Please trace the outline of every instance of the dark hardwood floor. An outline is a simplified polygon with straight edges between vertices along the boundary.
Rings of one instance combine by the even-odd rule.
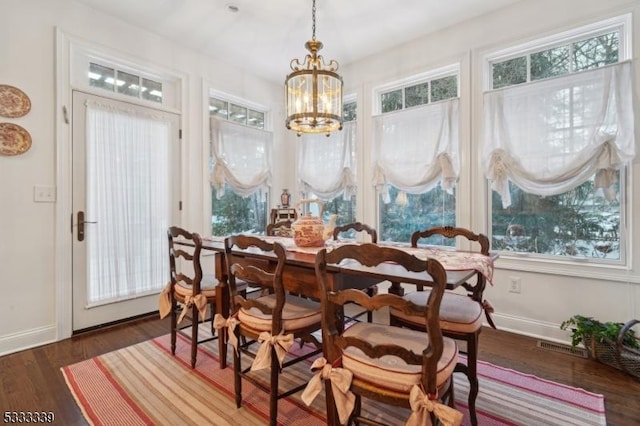
[[[50,411],[55,413],[55,424],[66,425],[86,425],[84,419],[65,383],[60,367],[146,340],[167,333],[169,329],[168,321],[153,317],[135,321],[85,333],[60,342],[0,357],[0,407],[2,412],[11,411]],[[499,365],[569,385],[583,388],[592,392],[604,394],[608,424],[621,426],[640,425],[640,381],[617,370],[597,362],[535,347],[537,340],[507,332],[484,329],[480,338],[480,359]]]

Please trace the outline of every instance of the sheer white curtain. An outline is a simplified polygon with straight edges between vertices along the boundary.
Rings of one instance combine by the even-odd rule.
[[[328,138],[325,134],[303,134],[300,138],[300,146],[298,152],[298,178],[301,191],[312,192],[322,199],[328,200],[334,198],[342,192],[345,199],[350,199],[356,192],[356,160],[355,156],[356,142],[356,122],[348,122],[343,124],[343,130],[338,132],[332,132]]]
[[[634,122],[632,95],[632,66],[630,61],[556,78],[488,92],[484,94],[484,162],[485,174],[492,184],[492,189],[500,194],[505,208],[511,204],[508,180],[512,181],[526,192],[543,196],[560,194],[576,187],[596,175],[596,187],[603,189],[608,198],[615,198],[615,170],[635,157]]]
[[[226,182],[236,193],[242,196],[248,196],[262,189],[264,195],[271,184],[271,173],[273,136],[272,132],[246,126],[227,121],[211,118],[210,122],[211,130],[211,152],[213,163],[210,181],[216,190],[216,195],[219,200],[224,194]]]
[[[444,190],[452,190],[458,178],[459,170],[459,99],[452,99],[447,101],[426,105],[397,112],[384,114],[374,117],[373,142],[373,150],[374,184],[376,189],[382,196],[383,202],[390,203],[389,184],[407,193],[416,194],[425,193],[433,188],[440,182]]]
[[[88,221],[98,221],[90,226],[90,236],[87,240],[88,276],[88,306],[150,293],[161,290],[168,278],[168,260],[166,244],[166,231],[170,221],[172,188],[169,171],[170,135],[170,124],[162,116],[87,100],[86,118],[86,216]]]

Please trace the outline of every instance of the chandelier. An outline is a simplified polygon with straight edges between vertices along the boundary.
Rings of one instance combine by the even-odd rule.
[[[326,133],[328,137],[330,132],[342,129],[342,114],[343,110],[342,99],[342,78],[337,74],[338,64],[334,59],[326,65],[322,56],[318,55],[318,51],[322,49],[323,44],[316,40],[316,1],[313,0],[312,13],[312,39],[306,42],[305,47],[309,52],[302,63],[295,59],[290,62],[292,71],[286,78],[285,83],[286,115],[286,127],[297,132],[299,137],[302,133]]]

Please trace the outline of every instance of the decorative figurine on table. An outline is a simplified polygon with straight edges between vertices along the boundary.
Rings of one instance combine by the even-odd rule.
[[[291,195],[288,191],[288,189],[283,189],[283,191],[280,197],[281,201],[281,207],[284,208],[288,208],[290,204],[290,199]]]

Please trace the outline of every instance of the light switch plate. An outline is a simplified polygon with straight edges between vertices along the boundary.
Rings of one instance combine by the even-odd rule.
[[[52,186],[36,185],[34,188],[34,202],[45,202],[52,203],[56,201],[56,187]]]

